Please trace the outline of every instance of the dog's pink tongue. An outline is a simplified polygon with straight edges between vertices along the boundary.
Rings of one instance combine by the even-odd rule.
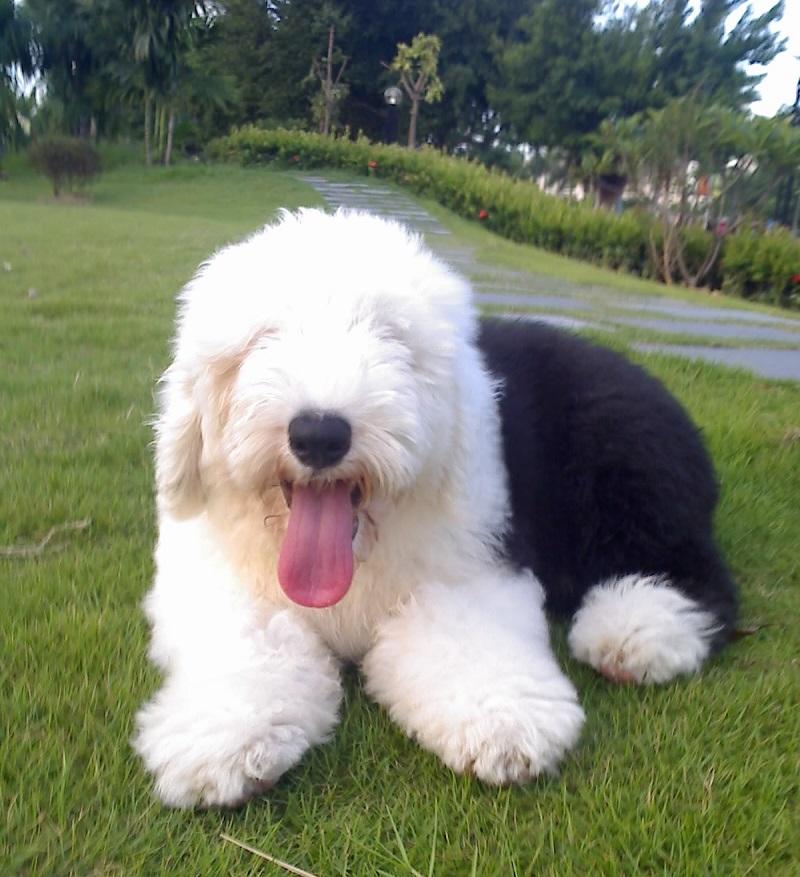
[[[319,608],[333,605],[343,598],[350,586],[353,575],[353,512],[348,484],[339,482],[323,488],[294,486],[289,520],[278,563],[278,578],[281,586],[288,597],[300,605]]]

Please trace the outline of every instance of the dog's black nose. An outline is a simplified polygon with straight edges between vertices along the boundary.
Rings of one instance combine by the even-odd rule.
[[[288,431],[290,449],[300,462],[316,470],[333,466],[342,460],[350,448],[352,432],[351,427],[347,420],[337,415],[323,413],[308,412],[297,415],[289,424]]]

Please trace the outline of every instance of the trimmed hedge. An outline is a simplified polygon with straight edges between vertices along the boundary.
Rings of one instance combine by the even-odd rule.
[[[779,229],[765,233],[742,229],[726,241],[720,265],[723,292],[748,298],[769,298],[774,304],[796,308],[800,307],[800,244],[788,229]]]
[[[414,151],[395,145],[375,144],[363,137],[352,140],[293,130],[245,127],[210,143],[207,150],[211,158],[250,165],[272,163],[300,169],[334,167],[390,179],[435,200],[462,216],[481,220],[489,229],[511,240],[533,245],[568,256],[647,277],[659,276],[651,260],[650,238],[660,239],[660,226],[649,213],[631,210],[620,215],[545,194],[532,182],[513,179],[502,172],[425,147]],[[728,236],[712,282],[730,294],[770,301],[786,307],[800,307],[800,243],[785,230],[758,233],[747,229]],[[690,270],[701,261],[711,242],[710,233],[694,225],[683,230]]]

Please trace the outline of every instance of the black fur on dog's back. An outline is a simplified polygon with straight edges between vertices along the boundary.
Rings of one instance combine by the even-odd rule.
[[[682,407],[655,378],[617,353],[534,321],[483,320],[478,341],[489,368],[504,384],[500,405],[505,458],[509,476],[513,520],[506,541],[510,560],[532,569],[545,587],[549,609],[563,614],[575,611],[588,588],[609,578],[632,573],[667,575],[675,586],[716,615],[721,628],[714,644],[724,643],[736,615],[736,589],[713,540],[713,514],[718,494],[713,467],[698,431]]]

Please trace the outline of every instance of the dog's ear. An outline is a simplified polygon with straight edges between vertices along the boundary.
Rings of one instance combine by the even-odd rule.
[[[193,381],[173,364],[162,377],[159,394],[160,413],[156,422],[156,487],[159,503],[178,518],[190,517],[202,511],[204,497],[200,468],[203,440],[200,413],[195,398]]]

